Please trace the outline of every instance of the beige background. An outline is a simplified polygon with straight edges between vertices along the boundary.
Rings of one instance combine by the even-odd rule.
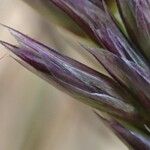
[[[0,45],[0,56],[6,54],[5,58],[0,60],[0,150],[126,150],[126,148],[104,125],[92,112],[91,108],[87,107],[48,84],[35,75],[31,73],[18,64],[11,58],[8,55],[7,51]],[[47,22],[31,8],[21,1],[19,0],[0,0],[0,22],[15,28],[45,43],[50,46],[60,49],[64,53],[73,57],[88,65],[91,60],[86,60],[79,52],[72,49],[76,48],[77,50],[76,40],[70,40],[75,38],[74,37],[60,28],[50,23],[52,21]],[[13,43],[15,42],[7,30],[0,26],[0,39]],[[97,63],[92,61],[91,67]]]

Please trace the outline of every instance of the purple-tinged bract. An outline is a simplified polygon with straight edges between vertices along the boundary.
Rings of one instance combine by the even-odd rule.
[[[100,117],[116,134],[123,141],[131,148],[135,150],[150,150],[150,50],[150,0],[116,0],[119,9],[127,34],[124,33],[118,25],[113,15],[106,5],[104,0],[50,0],[50,2],[70,16],[89,36],[99,44],[102,48],[88,48],[84,45],[83,47],[96,58],[101,65],[106,69],[110,76],[105,75],[69,57],[64,55],[53,49],[23,34],[18,31],[6,26],[19,43],[19,45],[15,45],[2,41],[0,43],[17,56],[17,58],[13,57],[17,61],[25,67],[50,83],[62,89],[69,94],[79,100],[89,105],[93,108],[106,113],[111,119],[105,119]]]

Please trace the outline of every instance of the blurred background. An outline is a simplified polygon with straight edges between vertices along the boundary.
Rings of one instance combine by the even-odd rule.
[[[7,51],[0,45],[0,57],[6,56],[0,60],[0,150],[125,150],[127,149],[110,130],[106,128],[104,124],[96,117],[91,108],[75,100],[69,96],[53,87],[35,75],[28,71],[12,59]],[[0,0],[0,22],[17,29],[46,44],[59,50],[63,53],[78,60],[83,63],[96,69],[101,69],[102,73],[104,71],[97,63],[94,59],[87,54],[80,51],[81,48],[78,43],[79,41],[84,43],[86,41],[62,28],[53,23],[53,18],[49,17],[49,20],[47,20],[21,0]],[[0,40],[4,40],[14,44],[15,41],[4,27],[0,26]]]

